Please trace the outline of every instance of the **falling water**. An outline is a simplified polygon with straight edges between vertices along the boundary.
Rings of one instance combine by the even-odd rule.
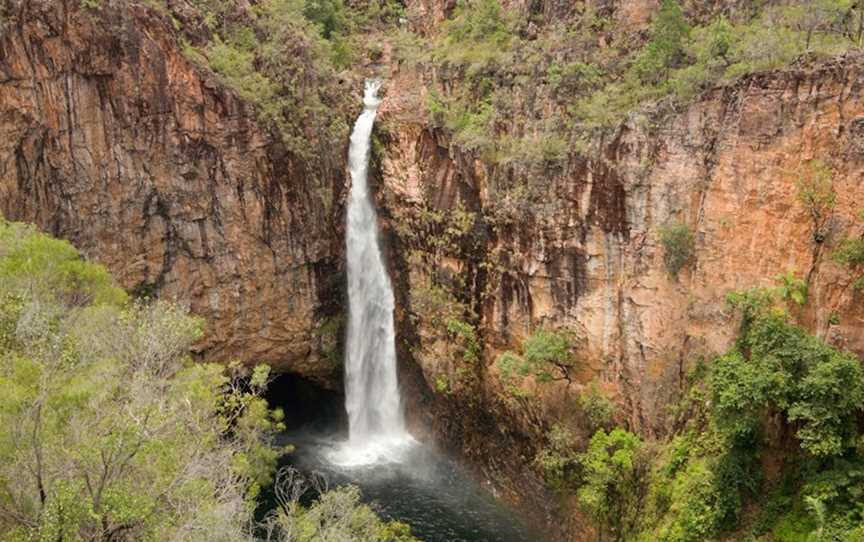
[[[347,256],[349,315],[346,349],[346,407],[349,417],[349,441],[335,460],[344,464],[370,463],[393,457],[393,453],[411,440],[405,431],[404,417],[397,380],[393,314],[394,295],[383,261],[378,238],[376,213],[369,195],[367,176],[371,132],[380,100],[376,95],[381,82],[370,79],[365,86],[363,111],[356,122],[350,139],[349,160],[351,190],[347,213]]]

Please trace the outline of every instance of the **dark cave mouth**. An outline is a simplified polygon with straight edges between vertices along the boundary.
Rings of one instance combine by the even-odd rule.
[[[294,373],[285,372],[274,374],[266,392],[265,397],[271,408],[280,408],[283,412],[286,431],[310,430],[334,432],[347,435],[348,427],[347,414],[345,410],[345,395],[343,389],[334,390],[326,387],[316,380]]]

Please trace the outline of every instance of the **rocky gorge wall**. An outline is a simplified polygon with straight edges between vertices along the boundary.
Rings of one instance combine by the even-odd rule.
[[[645,435],[668,435],[668,408],[686,389],[686,375],[699,359],[708,360],[729,348],[737,335],[738,319],[725,300],[730,291],[776,285],[776,276],[789,271],[806,280],[810,300],[797,316],[813,333],[839,348],[864,356],[864,294],[851,287],[856,276],[829,256],[843,238],[861,236],[864,225],[858,217],[864,201],[864,66],[862,56],[847,56],[833,61],[751,76],[707,92],[677,114],[634,114],[617,129],[592,142],[591,151],[570,154],[564,166],[526,175],[526,182],[543,183],[541,200],[517,219],[502,219],[495,212],[500,194],[491,189],[503,166],[487,163],[461,151],[427,119],[414,114],[425,97],[409,74],[397,74],[380,115],[385,126],[394,127],[382,134],[380,202],[399,253],[397,281],[404,293],[402,324],[415,342],[406,354],[418,363],[441,408],[451,413],[439,427],[446,439],[485,467],[484,473],[508,489],[511,499],[551,503],[538,481],[524,473],[554,420],[571,425],[578,434],[582,415],[575,395],[593,382],[612,395],[619,408],[618,422]],[[527,383],[528,397],[513,394],[494,362],[504,350],[516,351],[532,330],[564,329],[575,333],[576,377],[573,383]],[[814,159],[829,165],[837,201],[825,223],[816,224],[798,193]],[[694,262],[675,279],[666,271],[660,230],[669,223],[684,223],[695,235]],[[463,306],[456,314],[473,323],[482,346],[479,364],[466,363],[464,345],[442,317],[441,305],[428,300],[441,291],[453,293],[447,303]],[[567,514],[572,523],[561,526],[559,536],[570,539],[584,528],[578,515]],[[453,223],[439,217],[470,215],[468,228],[452,233]]]
[[[614,385],[628,408],[630,425],[648,433],[659,430],[663,402],[679,384],[687,361],[726,350],[737,329],[724,301],[728,292],[773,283],[776,275],[790,270],[807,279],[811,300],[801,316],[813,332],[833,344],[861,355],[863,351],[861,294],[851,289],[852,274],[827,256],[841,238],[860,234],[861,224],[856,217],[864,200],[864,155],[860,141],[864,119],[862,58],[851,56],[824,64],[756,75],[709,92],[680,113],[657,119],[635,115],[608,139],[597,142],[596,154],[572,156],[560,171],[551,171],[543,180],[549,209],[535,208],[521,220],[504,223],[489,216],[488,181],[495,167],[450,150],[446,138],[420,121],[412,123],[397,109],[382,108],[382,118],[393,115],[399,128],[383,152],[383,204],[389,208],[396,231],[402,222],[413,224],[422,208],[452,212],[460,205],[477,216],[467,241],[477,244],[467,251],[433,252],[417,241],[414,248],[423,258],[407,268],[413,285],[449,269],[451,276],[476,277],[485,273],[484,283],[465,287],[465,299],[476,306],[487,362],[541,325],[575,330],[579,339],[578,355],[585,365],[580,380],[597,378]],[[837,202],[826,225],[816,232],[807,207],[798,199],[798,183],[814,158],[831,165]],[[665,271],[659,228],[674,220],[687,224],[696,234],[695,263],[676,280]]]
[[[864,355],[864,307],[848,270],[828,258],[842,237],[860,235],[864,226],[855,217],[864,205],[864,58],[854,55],[750,76],[708,91],[677,112],[645,110],[582,146],[568,149],[566,160],[552,167],[503,167],[461,150],[425,115],[429,81],[409,68],[392,67],[376,133],[373,177],[397,300],[398,343],[402,380],[416,430],[433,434],[472,460],[506,497],[554,515],[554,504],[531,465],[553,420],[579,421],[575,393],[596,381],[616,399],[621,423],[648,436],[666,431],[666,405],[677,396],[689,366],[728,348],[738,324],[724,302],[728,291],[773,283],[776,275],[790,270],[807,279],[811,300],[798,316],[815,333],[836,345]],[[33,221],[107,266],[128,290],[179,300],[209,321],[207,337],[197,347],[202,358],[262,361],[337,386],[341,366],[332,358],[343,308],[343,225],[346,148],[323,145],[308,159],[294,153],[256,117],[253,107],[186,55],[170,20],[140,4],[87,13],[75,1],[18,2],[17,24],[5,25],[0,40],[0,210],[7,219]],[[573,383],[526,383],[531,396],[514,396],[501,379],[494,360],[505,350],[515,350],[532,331],[546,327],[573,331],[578,364]],[[798,183],[814,158],[830,166],[837,201],[829,220],[817,229],[798,195]],[[664,269],[660,227],[680,221],[695,233],[695,259],[676,279]],[[501,179],[538,186],[542,196],[532,205],[501,217],[495,184]],[[626,2],[614,13],[625,24],[644,29],[658,2]],[[428,32],[454,7],[450,3],[424,2]],[[521,7],[555,15],[567,11],[566,3],[542,2]],[[541,100],[531,106],[548,118],[557,114]],[[561,532],[579,530],[578,517]]]
[[[83,9],[78,2],[45,0],[7,4],[6,8],[15,18],[5,24],[0,39],[0,210],[7,219],[34,222],[52,234],[69,240],[90,257],[107,266],[125,288],[137,293],[179,300],[208,321],[207,337],[196,347],[206,358],[270,362],[277,368],[311,375],[336,386],[340,367],[321,353],[334,348],[334,336],[323,337],[317,330],[325,322],[341,315],[342,263],[342,209],[345,153],[330,146],[312,162],[293,154],[274,133],[258,123],[253,107],[184,55],[177,32],[168,18],[145,6],[128,3],[93,11]]]

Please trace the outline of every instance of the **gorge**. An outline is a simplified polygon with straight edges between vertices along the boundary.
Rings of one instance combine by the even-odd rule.
[[[108,269],[131,299],[173,301],[206,320],[205,332],[188,346],[195,360],[269,364],[276,381],[302,377],[311,405],[284,404],[305,415],[345,400],[353,442],[405,431],[466,465],[465,478],[481,482],[556,540],[806,540],[859,541],[863,413],[859,379],[864,346],[862,294],[864,215],[864,109],[860,3],[839,0],[743,2],[735,0],[445,1],[0,0],[0,211],[6,219],[34,224]],[[381,78],[380,106],[372,93],[361,111],[358,92],[366,78]],[[380,314],[363,321],[363,305]],[[352,230],[352,210],[365,227]],[[363,368],[373,357],[384,365]]]

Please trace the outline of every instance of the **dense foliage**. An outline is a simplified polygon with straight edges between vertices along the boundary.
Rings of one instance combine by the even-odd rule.
[[[629,539],[635,533],[640,521],[641,506],[645,497],[645,488],[642,482],[647,465],[640,453],[641,441],[637,436],[621,429],[615,429],[608,433],[601,429],[592,438],[586,452],[578,458],[584,470],[583,481],[577,492],[579,501],[601,528],[607,527],[612,540],[621,541]]]
[[[291,468],[278,472],[276,483],[278,510],[265,521],[262,531],[263,542],[310,542],[333,541],[384,542],[417,542],[407,525],[396,521],[383,522],[369,506],[361,503],[360,492],[356,487],[348,486],[327,490],[326,481],[314,476],[309,480]],[[320,495],[308,506],[300,505],[300,499],[311,487]]]
[[[259,395],[267,379],[266,367],[258,368],[247,385],[241,385],[236,370],[225,366],[188,363],[188,347],[202,334],[202,324],[173,305],[130,303],[102,268],[83,261],[71,245],[44,236],[25,226],[4,223],[0,225],[0,404],[0,532],[4,540],[251,540],[250,512],[259,488],[266,483],[279,451],[268,446],[262,437],[279,427],[279,413],[270,411]]]
[[[539,329],[526,338],[523,343],[521,355],[508,351],[501,355],[497,361],[497,365],[504,379],[510,381],[532,376],[539,382],[547,382],[559,380],[572,381],[571,373],[576,364],[572,351],[571,338],[567,332]]]
[[[374,28],[393,25],[403,14],[404,9],[401,4],[392,0],[377,0],[347,4],[341,0],[263,0],[249,3],[237,0],[190,0],[182,5],[164,0],[130,0],[142,3],[170,17],[183,39],[184,52],[189,59],[215,72],[223,82],[256,107],[261,119],[276,130],[291,151],[308,159],[327,153],[346,139],[353,105],[352,96],[341,85],[343,78],[352,76],[341,72],[355,63],[380,56],[380,46],[361,39]],[[81,4],[90,10],[100,10],[112,2],[97,0],[87,0]]]
[[[574,496],[594,521],[601,539],[676,542],[695,542],[726,537],[737,540],[792,542],[861,542],[864,538],[864,442],[861,421],[864,410],[864,369],[859,359],[825,344],[795,324],[790,312],[807,302],[806,284],[790,272],[777,276],[778,286],[729,294],[730,306],[740,311],[742,326],[735,346],[708,364],[698,364],[689,379],[689,391],[673,411],[679,429],[665,441],[644,441],[622,429],[598,429],[582,453],[575,449],[576,439],[565,427],[557,426],[550,432],[548,445],[535,459],[551,488]],[[777,469],[766,471],[765,463],[777,464]],[[747,514],[748,507],[759,512]]]
[[[412,541],[407,526],[383,522],[366,506],[360,504],[356,489],[348,488],[322,494],[310,509],[294,503],[289,514],[275,514],[262,524],[255,521],[254,513],[261,488],[272,483],[276,459],[284,450],[271,445],[267,436],[280,428],[281,412],[270,410],[262,396],[270,375],[266,365],[247,370],[235,365],[192,363],[188,349],[203,333],[203,323],[176,306],[165,302],[131,301],[102,267],[86,262],[70,244],[44,236],[28,226],[0,221],[0,401],[0,540],[19,541],[251,541],[268,528],[273,542],[325,539],[314,533],[354,533],[356,541]]]
[[[843,239],[833,254],[833,259],[840,264],[848,268],[852,273],[852,285],[855,290],[864,290],[864,233],[858,237],[851,237]],[[864,210],[861,210],[857,218],[864,224]]]

